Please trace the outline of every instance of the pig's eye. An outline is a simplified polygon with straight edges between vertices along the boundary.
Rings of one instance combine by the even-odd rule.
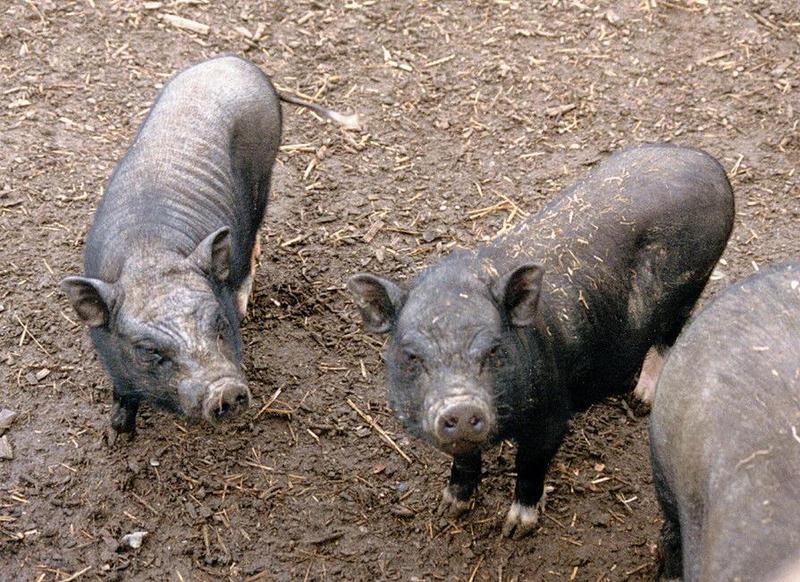
[[[423,358],[418,354],[409,350],[403,350],[402,354],[402,358],[405,365],[410,368],[417,368],[423,366]]]
[[[139,345],[135,347],[136,358],[141,364],[148,365],[157,365],[163,363],[165,359],[164,355],[158,351],[155,347],[148,345]]]
[[[496,368],[502,366],[503,362],[503,349],[498,345],[493,347],[485,353],[481,363],[481,368]]]

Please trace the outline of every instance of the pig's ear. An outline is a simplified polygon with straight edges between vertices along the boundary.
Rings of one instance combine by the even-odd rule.
[[[376,333],[388,333],[392,328],[404,302],[406,294],[404,290],[392,281],[367,273],[358,273],[349,278],[347,287],[359,309],[366,328],[370,331]]]
[[[226,281],[230,275],[231,252],[231,240],[230,229],[227,227],[223,227],[212,233],[199,243],[197,247],[193,252],[190,257],[203,271],[213,276],[220,281]]]
[[[492,292],[497,300],[505,309],[512,324],[519,327],[526,326],[533,323],[539,300],[543,275],[543,268],[536,264],[528,264],[519,267],[496,280],[492,287]]]
[[[116,293],[111,285],[97,279],[81,277],[67,277],[61,281],[61,288],[67,296],[77,314],[84,323],[90,327],[105,326],[108,322],[116,297]]]

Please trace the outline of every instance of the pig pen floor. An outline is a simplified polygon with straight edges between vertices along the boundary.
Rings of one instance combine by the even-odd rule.
[[[0,5],[0,406],[18,413],[6,435],[14,459],[0,461],[0,578],[4,580],[627,580],[652,580],[656,572],[659,517],[649,472],[646,417],[636,416],[621,398],[600,404],[578,417],[546,480],[553,489],[537,534],[521,541],[503,540],[498,531],[513,490],[513,448],[506,444],[489,456],[475,510],[455,522],[432,514],[449,469],[446,458],[404,434],[387,409],[380,357],[382,339],[365,335],[342,286],[347,275],[362,269],[406,279],[457,245],[474,245],[535,210],[611,151],[635,142],[665,140],[702,147],[719,158],[731,176],[739,206],[734,234],[706,298],[763,265],[800,254],[798,98],[800,9],[794,0],[762,1],[639,0],[533,1],[244,1],[27,0]],[[145,408],[135,441],[106,445],[111,388],[58,286],[61,277],[80,271],[82,243],[102,189],[165,78],[187,63],[222,52],[242,53],[263,67],[285,92],[297,91],[343,111],[357,110],[364,118],[363,132],[346,132],[293,107],[285,107],[284,146],[274,171],[273,192],[261,238],[264,250],[250,315],[244,323],[245,363],[256,403],[245,416],[218,429],[187,425],[177,418]],[[124,534],[148,531],[138,550],[120,541]],[[377,426],[384,428],[410,462],[378,435]]]

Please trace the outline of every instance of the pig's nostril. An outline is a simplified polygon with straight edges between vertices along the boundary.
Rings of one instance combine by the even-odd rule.
[[[230,404],[224,401],[214,412],[217,419],[222,419],[230,412],[231,408]]]
[[[469,421],[472,428],[474,432],[478,433],[482,431],[484,424],[483,418],[476,416],[472,416]]]
[[[233,412],[247,405],[248,401],[248,397],[246,393],[239,393],[232,399],[221,402],[218,407],[214,410],[214,414],[217,420],[219,420],[229,415]]]
[[[217,422],[234,416],[249,406],[250,402],[250,393],[246,386],[239,383],[231,383],[219,381],[210,385],[204,404],[204,415],[206,419],[213,422]]]
[[[453,429],[457,426],[459,421],[458,417],[452,416],[444,419],[443,423],[443,427],[446,429]]]

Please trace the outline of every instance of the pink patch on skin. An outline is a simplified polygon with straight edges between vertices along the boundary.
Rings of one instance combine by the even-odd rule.
[[[254,280],[257,267],[260,264],[261,244],[257,235],[255,241],[251,257],[251,261],[250,272],[248,276],[245,280],[236,294],[236,299],[237,309],[241,320],[246,317],[249,300],[252,294]]]
[[[654,345],[647,352],[634,392],[635,397],[641,401],[648,404],[652,404],[656,391],[656,384],[659,376],[664,364],[664,357]]]

